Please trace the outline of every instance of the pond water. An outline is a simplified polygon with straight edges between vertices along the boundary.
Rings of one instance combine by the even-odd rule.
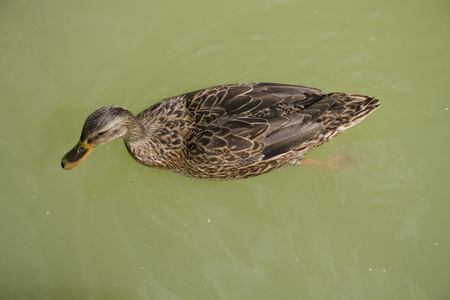
[[[445,1],[330,1],[84,1],[3,1],[0,5],[0,90],[2,123],[0,229],[0,299],[450,299],[449,169],[450,101],[447,90],[450,77],[450,4]],[[77,141],[85,118],[97,108],[109,105],[121,105],[137,113],[164,98],[218,84],[265,81],[313,86],[328,92],[339,91],[377,96],[382,106],[361,123],[307,155],[311,158],[324,161],[344,152],[357,162],[346,169],[295,166],[250,179],[220,182],[192,179],[169,171],[147,168],[134,162],[119,139],[97,148],[80,166],[70,172],[60,168],[60,159]]]

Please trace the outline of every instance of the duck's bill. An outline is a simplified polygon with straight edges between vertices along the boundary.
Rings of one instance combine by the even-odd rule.
[[[65,170],[69,170],[74,168],[83,161],[86,156],[94,149],[94,147],[87,144],[87,143],[80,141],[77,145],[64,155],[64,156],[61,161],[61,165]]]

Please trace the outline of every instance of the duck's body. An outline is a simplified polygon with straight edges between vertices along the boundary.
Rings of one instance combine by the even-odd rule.
[[[306,153],[334,137],[342,131],[356,124],[379,106],[379,100],[365,96],[339,93],[328,94],[313,88],[281,84],[265,83],[249,83],[218,86],[165,99],[134,117],[128,110],[115,106],[101,108],[88,117],[84,126],[79,144],[65,155],[62,161],[62,166],[67,169],[73,168],[96,146],[118,137],[123,138],[129,152],[139,163],[149,166],[173,170],[193,177],[215,179],[243,178],[262,174],[289,164],[298,164]]]

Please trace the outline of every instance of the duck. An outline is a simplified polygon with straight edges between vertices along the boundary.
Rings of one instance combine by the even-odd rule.
[[[318,89],[299,85],[260,82],[256,83],[228,84],[203,89],[164,99],[135,116],[128,109],[118,106],[108,106],[100,108],[87,117],[81,132],[79,142],[63,156],[61,163],[62,169],[71,170],[83,161],[94,148],[118,138],[122,138],[129,153],[137,162],[145,166],[171,170],[191,177],[216,180],[221,180],[245,178],[267,173],[285,166],[302,164],[302,160],[305,154],[333,138],[341,132],[357,124],[379,107],[380,101],[372,97],[357,94],[339,93],[326,93]]]

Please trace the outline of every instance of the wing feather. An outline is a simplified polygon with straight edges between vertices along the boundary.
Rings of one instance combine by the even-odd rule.
[[[315,122],[335,101],[325,98],[323,92],[316,89],[298,86],[263,83],[255,84],[242,84],[217,87],[188,94],[187,107],[193,116],[192,132],[188,141],[188,148],[192,153],[191,157],[199,164],[235,164],[244,165],[258,160],[265,159],[284,153],[293,149],[316,135],[323,129],[323,125]]]

